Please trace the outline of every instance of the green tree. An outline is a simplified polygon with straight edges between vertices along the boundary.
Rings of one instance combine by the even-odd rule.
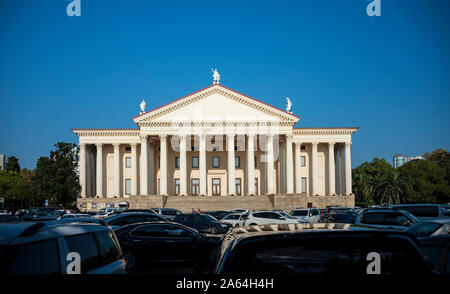
[[[393,169],[385,175],[378,185],[376,189],[377,196],[379,202],[382,203],[393,204],[397,204],[402,203],[405,189],[406,181],[405,183],[404,176],[397,170]]]
[[[383,159],[375,158],[372,161],[363,163],[359,166],[353,169],[352,176],[353,183],[352,188],[355,195],[355,202],[359,205],[365,206],[369,206],[380,202],[378,198],[379,194],[376,189],[379,187],[380,182],[384,181],[388,174],[395,169],[387,162]]]
[[[437,165],[434,161],[426,159],[426,160],[411,161],[400,167],[399,170],[404,176],[406,181],[406,189],[405,193],[407,202],[412,203],[442,203],[449,202],[450,186],[445,177],[445,169]]]
[[[58,204],[62,204],[66,206],[70,206],[74,202],[81,189],[76,171],[78,160],[78,148],[76,144],[60,142],[55,145],[56,149],[51,151],[49,157],[42,157],[38,159],[32,180],[37,189],[37,197],[43,201],[48,199],[50,203]]]
[[[1,197],[5,198],[5,207],[14,208],[24,208],[33,205],[35,198],[35,190],[31,182],[31,179],[22,176],[14,172],[0,171],[0,193]]]
[[[19,162],[19,159],[14,156],[10,156],[9,158],[8,156],[7,162],[5,168],[6,171],[14,172],[16,173],[20,173],[20,166],[18,162]]]

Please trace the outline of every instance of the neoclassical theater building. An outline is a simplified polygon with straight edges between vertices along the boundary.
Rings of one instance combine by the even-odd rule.
[[[358,128],[353,127],[331,128],[307,128],[295,127],[301,118],[292,113],[289,97],[285,111],[221,85],[216,71],[213,85],[149,111],[145,111],[145,101],[141,105],[141,114],[132,119],[138,127],[134,129],[72,129],[79,138],[80,153],[79,174],[82,191],[78,201],[80,208],[88,210],[126,202],[131,208],[171,207],[185,211],[198,210],[218,210],[238,208],[257,209],[280,209],[287,210],[298,207],[325,207],[331,205],[355,205],[352,192],[351,161],[351,145],[352,135]]]

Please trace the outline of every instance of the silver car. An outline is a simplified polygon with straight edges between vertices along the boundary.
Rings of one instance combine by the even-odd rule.
[[[374,209],[367,209],[363,211],[357,215],[355,221],[355,225],[359,225],[376,228],[383,229],[404,230],[413,225],[422,221],[418,218],[406,211],[400,210],[395,210],[387,208],[376,208]]]
[[[295,209],[290,212],[289,213],[290,216],[294,217],[299,220],[310,223],[318,223],[321,218],[321,215],[319,209],[315,208],[308,208],[306,209]]]

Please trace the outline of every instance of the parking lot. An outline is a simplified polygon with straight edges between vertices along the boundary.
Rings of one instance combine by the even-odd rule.
[[[6,262],[2,263],[2,273],[51,274],[93,273],[104,274],[120,273],[135,274],[298,274],[351,274],[359,275],[420,273],[426,275],[450,274],[449,240],[450,218],[448,205],[396,205],[398,206],[362,208],[356,207],[298,208],[286,213],[279,210],[250,211],[243,209],[232,211],[218,211],[182,213],[178,210],[169,208],[135,210],[119,208],[82,212],[52,209],[48,207],[23,210],[12,213],[4,211],[0,217],[0,253]]]

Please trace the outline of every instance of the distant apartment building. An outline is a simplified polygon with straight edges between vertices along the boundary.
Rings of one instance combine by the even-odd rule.
[[[6,161],[5,156],[4,154],[0,154],[0,170],[5,170],[6,166]]]
[[[423,156],[408,157],[407,155],[401,154],[395,154],[393,158],[393,164],[394,168],[397,168],[401,166],[410,161],[421,160],[425,159],[424,158]]]

